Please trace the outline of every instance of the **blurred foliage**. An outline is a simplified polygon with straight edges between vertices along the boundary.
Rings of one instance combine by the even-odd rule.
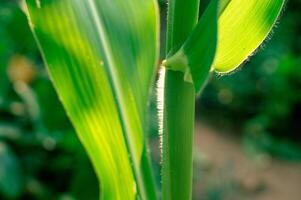
[[[0,199],[34,199],[89,200],[98,199],[98,184],[93,170],[83,149],[76,136],[48,78],[36,45],[27,24],[26,18],[17,2],[12,0],[1,0],[0,9],[0,131]],[[301,0],[292,0],[287,3],[286,10],[274,31],[270,40],[264,44],[243,68],[230,76],[213,76],[202,97],[198,102],[197,112],[202,119],[222,129],[230,129],[237,133],[241,133],[242,143],[248,153],[255,155],[266,153],[282,159],[301,160],[301,31]],[[155,99],[153,94],[150,120],[151,124],[150,131],[153,138],[157,138],[156,112]],[[222,199],[224,191],[220,191],[220,187],[214,187],[206,192],[206,199]],[[156,163],[156,176],[159,181],[160,165]],[[163,13],[166,9],[166,3],[162,0],[160,4]],[[162,22],[165,19],[162,13]],[[156,160],[160,160],[157,155]]]

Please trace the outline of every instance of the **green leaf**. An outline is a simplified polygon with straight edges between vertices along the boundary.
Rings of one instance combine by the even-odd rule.
[[[221,0],[221,7],[225,7],[221,11],[218,24],[218,43],[217,52],[213,66],[216,71],[220,73],[226,73],[235,69],[255,51],[265,39],[268,35],[279,15],[284,4],[285,0],[250,0],[246,1],[236,0]]]
[[[219,0],[212,0],[208,7],[201,18],[197,25],[184,44],[180,50],[172,56],[168,58],[164,61],[163,65],[170,69],[177,71],[181,71],[185,73],[185,80],[189,82],[193,82],[196,92],[199,92],[207,78],[214,58],[216,49],[217,41],[217,30],[218,4]]]
[[[216,45],[215,39],[216,35],[215,10],[213,5],[215,1],[211,2],[194,30],[183,45],[181,49],[173,55],[167,58],[163,65],[172,70],[186,72],[185,80],[189,81],[191,72],[192,80],[195,86],[195,90],[198,92],[206,79],[211,67],[220,73],[227,73],[237,68],[242,63],[256,50],[269,34],[279,15],[284,4],[285,0],[264,0],[260,1],[254,0],[247,1],[233,0],[221,0],[219,4],[218,33],[217,49],[215,49]],[[214,63],[211,62],[214,57]]]
[[[156,0],[53,0],[27,0],[27,6],[29,22],[41,49],[53,83],[81,141],[89,154],[101,184],[101,193],[102,199],[136,199],[138,194],[141,199],[156,199],[150,164],[148,159],[144,134],[146,127],[146,117],[147,101],[152,81],[155,73],[158,55],[158,14]]]

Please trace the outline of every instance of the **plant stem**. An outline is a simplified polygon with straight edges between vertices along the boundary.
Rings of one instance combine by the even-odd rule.
[[[163,148],[163,200],[191,200],[192,180],[192,157],[193,143],[194,121],[195,98],[195,94],[193,85],[183,81],[183,72],[167,71],[165,78],[164,116]]]
[[[162,178],[162,182],[163,200],[190,200],[192,196],[192,172],[193,150],[193,141],[195,106],[195,92],[193,84],[184,81],[184,74],[181,72],[167,70],[165,74],[164,96],[163,141],[163,155]],[[167,31],[167,42],[166,47],[167,53],[175,53],[185,40],[195,26],[198,20],[199,0],[169,0]]]

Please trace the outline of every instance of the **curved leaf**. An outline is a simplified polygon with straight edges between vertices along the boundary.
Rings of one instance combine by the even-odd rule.
[[[218,44],[217,51],[213,67],[217,72],[224,73],[229,72],[235,69],[255,51],[266,38],[278,17],[284,4],[284,0],[250,0],[246,1],[238,0],[222,0],[221,3],[224,7],[219,18],[218,27]]]
[[[155,191],[145,145],[144,133],[146,125],[145,115],[150,86],[153,80],[158,54],[158,15],[156,2],[152,0],[52,0],[27,0],[28,16],[29,22],[42,51],[44,59],[47,64],[50,75],[63,104],[79,136],[91,159],[97,174],[101,182],[101,193],[103,199],[137,199],[137,191],[141,199],[155,199]]]

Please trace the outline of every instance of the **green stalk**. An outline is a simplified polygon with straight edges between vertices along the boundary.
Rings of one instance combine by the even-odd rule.
[[[192,182],[192,163],[193,159],[192,157],[193,143],[194,121],[195,98],[195,94],[193,85],[183,81],[183,72],[167,71],[165,78],[164,116],[163,148],[163,173],[163,200],[191,200]]]
[[[165,77],[164,93],[163,144],[162,188],[163,200],[190,200],[192,196],[192,173],[193,151],[193,138],[194,126],[195,104],[195,91],[192,83],[184,82],[184,73],[168,70],[166,70]],[[169,2],[167,28],[167,45],[166,43],[167,54],[175,53],[184,42],[197,23],[199,6],[199,0],[170,0]]]

